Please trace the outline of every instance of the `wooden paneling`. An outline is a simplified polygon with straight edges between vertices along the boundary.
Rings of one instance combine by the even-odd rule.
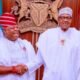
[[[71,26],[76,28],[79,29],[80,29],[80,0],[63,0],[63,3],[61,7],[69,6],[70,7],[73,9],[73,20]],[[30,41],[30,43],[31,41],[33,45],[36,49],[35,44],[37,40],[38,34],[36,33],[31,32],[27,32],[22,34],[21,33],[21,38],[24,38]],[[3,2],[3,12],[7,12],[6,11],[10,12],[11,8],[11,7],[14,3],[13,4],[14,0],[2,0]],[[43,76],[42,71],[43,73],[43,68],[40,68],[38,72],[37,70],[37,75],[35,76],[37,76],[36,80],[41,80],[42,78],[42,74]]]
[[[11,7],[13,3],[13,0],[2,0],[3,4],[3,12],[10,12],[11,11]]]
[[[80,13],[80,0],[63,0],[63,3],[61,7],[68,6],[72,8],[74,13],[73,16],[72,26],[77,28],[78,30],[80,23],[80,15],[79,17]],[[14,0],[2,0],[3,2],[3,12],[7,12],[5,11],[10,12],[11,11],[11,7],[14,3],[13,4]]]

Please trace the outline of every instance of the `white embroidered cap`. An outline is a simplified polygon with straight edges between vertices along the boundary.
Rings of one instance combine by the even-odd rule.
[[[66,7],[59,10],[59,16],[64,15],[62,14],[67,14],[71,16],[72,18],[72,13],[73,13],[72,9],[70,7]]]

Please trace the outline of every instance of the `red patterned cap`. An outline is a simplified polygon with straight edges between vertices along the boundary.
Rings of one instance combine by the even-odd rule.
[[[0,15],[0,25],[3,26],[7,26],[16,25],[16,19],[14,15],[10,13],[4,13],[4,15],[3,13],[1,17]]]

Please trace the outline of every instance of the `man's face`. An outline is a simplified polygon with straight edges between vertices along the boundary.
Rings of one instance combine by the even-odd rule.
[[[19,35],[19,30],[17,25],[13,25],[15,26],[9,26],[5,28],[3,28],[3,32],[5,37],[12,41],[14,41],[18,39]]]
[[[67,31],[70,26],[72,21],[72,17],[71,16],[67,14],[64,14],[58,17],[58,23],[62,30],[66,31],[66,29]]]

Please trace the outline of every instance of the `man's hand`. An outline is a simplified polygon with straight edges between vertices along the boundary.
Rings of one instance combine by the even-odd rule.
[[[13,66],[12,72],[18,74],[19,75],[23,75],[26,71],[27,73],[27,69],[28,70],[26,65],[20,64],[19,65]]]

